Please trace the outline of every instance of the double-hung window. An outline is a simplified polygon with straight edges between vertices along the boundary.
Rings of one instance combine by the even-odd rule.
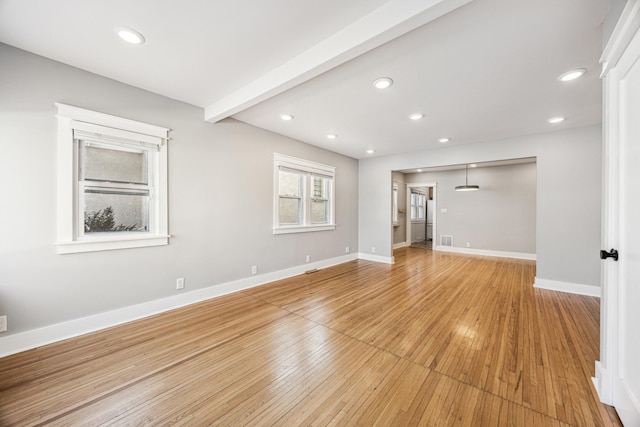
[[[411,191],[411,221],[418,221],[425,220],[426,195],[422,193],[415,191]]]
[[[59,165],[58,182],[58,253],[70,253],[162,245],[168,244],[167,209],[167,166],[166,145],[168,129],[77,108],[57,103],[58,113],[58,161]]]
[[[330,230],[335,229],[334,183],[335,171],[334,167],[283,155],[275,153],[274,161],[274,234]]]

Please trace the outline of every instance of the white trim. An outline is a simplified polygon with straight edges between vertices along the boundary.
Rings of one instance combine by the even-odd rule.
[[[151,301],[68,321],[32,330],[14,334],[0,338],[0,357],[6,356],[52,343],[147,317],[167,311],[224,295],[259,286],[275,281],[302,274],[309,270],[324,268],[348,262],[357,259],[356,253],[297,266],[269,273],[249,277],[188,292],[181,291],[179,294]]]
[[[285,226],[281,226],[273,229],[273,235],[282,234],[286,234],[307,232],[324,231],[334,230],[336,228],[336,224],[323,224],[319,225],[305,225]]]
[[[387,264],[394,264],[394,257],[389,257],[385,256],[366,253],[358,253],[357,257],[360,259],[370,261]]]
[[[603,52],[599,62],[602,64],[601,78],[605,77],[611,69],[615,68],[634,35],[640,28],[640,2],[636,0],[629,0],[626,5]]]
[[[434,250],[440,251],[457,253],[474,255],[478,255],[496,257],[509,258],[531,260],[536,260],[536,254],[504,251],[489,250],[469,248],[462,248],[449,246],[435,245]]]
[[[600,298],[601,294],[601,288],[598,286],[566,282],[552,280],[535,277],[534,288],[544,289],[562,292],[594,297]]]
[[[613,403],[612,398],[613,394],[612,390],[611,375],[607,373],[607,372],[603,365],[600,361],[595,361],[595,376],[591,378],[595,388],[602,403],[610,405]]]
[[[169,244],[168,221],[168,171],[167,146],[162,142],[168,139],[169,129],[145,123],[58,103],[54,103],[58,111],[57,118],[58,124],[57,137],[57,243],[57,254],[64,254],[165,245]],[[151,155],[149,170],[153,187],[150,192],[152,200],[149,216],[150,231],[143,236],[130,233],[120,236],[93,236],[86,238],[80,230],[82,223],[81,200],[77,200],[76,195],[81,196],[78,181],[75,137],[74,133],[77,129],[120,140],[116,144],[131,142],[135,144],[152,145],[156,151],[147,150]]]
[[[394,250],[397,249],[404,247],[410,246],[410,244],[406,244],[408,243],[405,240],[404,242],[400,242],[392,245]]]
[[[129,119],[119,117],[97,112],[56,102],[54,104],[59,115],[81,122],[93,124],[97,124],[108,127],[152,136],[164,139],[168,139],[168,133],[170,129]]]

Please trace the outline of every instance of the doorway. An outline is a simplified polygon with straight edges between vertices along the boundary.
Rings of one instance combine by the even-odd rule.
[[[427,182],[425,183],[406,183],[406,235],[405,242],[412,247],[427,249],[432,249],[434,246],[434,241],[437,235],[436,230],[436,217],[435,212],[437,184],[433,182]]]

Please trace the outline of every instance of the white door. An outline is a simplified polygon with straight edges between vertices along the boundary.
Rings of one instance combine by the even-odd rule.
[[[618,248],[619,257],[617,262],[611,258],[605,259],[603,281],[601,359],[606,361],[605,365],[595,366],[604,371],[599,373],[598,381],[609,384],[598,384],[602,400],[614,406],[625,426],[640,426],[640,33],[637,22],[640,17],[640,2],[630,1],[617,29],[627,29],[626,38],[621,30],[614,34],[619,46],[604,51],[615,64],[605,64],[605,168],[603,240],[607,250]],[[629,28],[631,17],[635,19],[636,25]]]

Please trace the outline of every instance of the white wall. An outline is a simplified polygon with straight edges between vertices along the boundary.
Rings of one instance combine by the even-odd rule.
[[[406,183],[437,182],[437,207],[436,217],[438,234],[434,242],[439,245],[440,235],[453,235],[454,247],[465,248],[468,241],[471,248],[495,251],[535,254],[536,222],[536,163],[474,168],[469,168],[469,184],[480,185],[480,191],[472,192],[456,192],[454,187],[465,183],[465,169],[460,170],[407,174]],[[446,209],[448,213],[442,213],[441,209]]]
[[[202,109],[157,95],[0,44],[0,194],[2,198],[0,213],[0,314],[8,315],[9,331],[1,335],[0,341],[8,335],[175,295],[175,282],[178,277],[186,278],[186,292],[249,277],[252,265],[258,265],[259,273],[273,272],[305,264],[305,254],[315,261],[345,256],[345,245],[357,250],[358,161],[231,120],[214,125],[204,121]],[[171,128],[169,150],[169,224],[171,237],[169,246],[65,255],[55,253],[55,232],[56,122],[54,105],[55,101],[101,112]],[[273,183],[273,156],[275,152],[336,166],[336,215],[338,227],[335,231],[280,235],[272,235]]]
[[[489,142],[439,148],[425,151],[366,159],[360,161],[359,246],[361,252],[368,252],[375,246],[377,256],[392,258],[391,239],[388,226],[391,222],[389,205],[390,195],[389,177],[391,171],[416,168],[530,157],[537,157],[536,236],[537,278],[548,280],[595,286],[600,286],[600,261],[598,257],[600,235],[601,126],[593,126],[584,128]]]

